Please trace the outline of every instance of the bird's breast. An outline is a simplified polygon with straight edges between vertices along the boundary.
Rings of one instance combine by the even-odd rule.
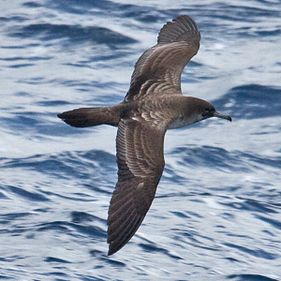
[[[185,126],[189,124],[183,119],[185,118],[180,117],[176,119],[171,122],[168,128],[168,129],[172,129],[184,127]]]
[[[198,119],[192,116],[188,117],[179,115],[179,116],[172,121],[168,127],[168,129],[172,129],[184,127],[192,124],[200,120],[196,120]]]

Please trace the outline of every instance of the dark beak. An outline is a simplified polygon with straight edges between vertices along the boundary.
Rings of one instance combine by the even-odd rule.
[[[214,112],[213,115],[215,117],[222,118],[220,119],[225,119],[229,121],[232,121],[232,119],[229,115],[225,115],[218,112]]]

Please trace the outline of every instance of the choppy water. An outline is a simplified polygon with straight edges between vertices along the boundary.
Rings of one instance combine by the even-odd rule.
[[[0,3],[0,191],[0,280],[210,280],[265,281],[281,280],[281,48],[281,4],[279,0],[225,1],[148,1],[49,0],[35,1],[11,0]],[[77,107],[104,105],[121,101],[127,90],[134,63],[143,50],[153,45],[160,27],[178,14],[189,14],[197,21],[202,34],[201,49],[183,75],[183,88],[186,93],[212,101],[218,110],[232,115],[233,123],[212,119],[187,129],[173,130],[167,134],[165,146],[167,164],[152,207],[136,236],[119,253],[107,258],[106,220],[109,201],[116,181],[115,140],[116,129],[104,126],[98,128],[76,129],[66,126],[56,117],[57,113]]]

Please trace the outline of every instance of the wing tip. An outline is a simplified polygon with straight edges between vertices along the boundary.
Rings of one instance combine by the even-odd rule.
[[[110,243],[107,255],[108,256],[112,255],[118,251],[120,249],[113,249],[115,248],[111,247],[111,244]]]
[[[128,241],[122,241],[121,243],[117,240],[118,241],[113,241],[107,242],[109,245],[108,251],[107,255],[109,256],[115,254],[117,252],[126,245]]]
[[[170,43],[180,41],[185,41],[188,37],[189,39],[193,37],[193,40],[200,41],[200,33],[198,29],[197,25],[193,19],[190,16],[186,15],[179,15],[171,21],[169,21],[162,27],[160,31],[157,39],[157,43]],[[184,35],[187,35],[185,39]],[[187,34],[190,34],[189,37]]]

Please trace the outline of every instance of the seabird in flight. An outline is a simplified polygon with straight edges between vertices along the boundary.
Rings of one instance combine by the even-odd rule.
[[[212,117],[217,117],[231,121],[231,117],[217,112],[213,104],[201,99],[183,95],[181,89],[181,75],[185,66],[198,51],[200,40],[200,33],[194,21],[188,15],[181,15],[163,26],[158,36],[157,44],[144,52],[137,62],[131,78],[130,87],[123,101],[117,105],[105,107],[93,107],[76,109],[58,114],[58,117],[68,124],[75,127],[86,127],[106,124],[118,127],[116,142],[118,171],[118,180],[110,202],[108,214],[108,238],[109,248],[108,255],[115,253],[123,247],[133,236],[141,224],[154,199],[157,186],[161,177],[165,164],[163,150],[164,137],[167,129],[182,127]]]

